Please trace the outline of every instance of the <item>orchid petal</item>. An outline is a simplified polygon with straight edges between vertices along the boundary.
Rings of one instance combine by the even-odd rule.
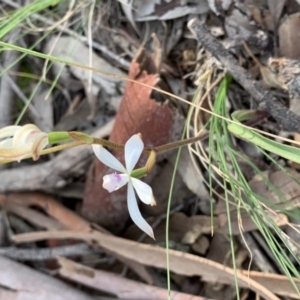
[[[127,172],[124,166],[107,150],[102,146],[97,144],[92,144],[93,150],[96,156],[102,163],[106,165],[112,169],[116,170],[122,173],[127,173]]]
[[[13,147],[19,147],[23,146],[27,143],[28,143],[35,139],[34,138],[36,134],[41,132],[41,131],[38,127],[33,124],[27,124],[23,126],[20,129],[15,132],[13,139]]]
[[[8,126],[1,129],[0,130],[0,139],[8,137],[12,137],[15,133],[15,132],[21,128],[21,126],[11,125],[13,126]]]
[[[135,178],[131,178],[132,184],[139,197],[141,201],[148,205],[152,205],[150,206],[156,205],[156,203],[153,195],[152,188],[147,184],[140,180]]]
[[[49,143],[48,134],[43,132],[40,132],[36,134],[34,140],[32,144],[32,154],[33,160],[38,160],[42,151]]]
[[[131,173],[139,159],[141,155],[144,148],[144,144],[141,138],[141,134],[135,134],[126,142],[125,147],[125,159],[126,167],[128,174],[132,174]]]
[[[13,144],[12,143],[13,139],[12,138],[8,138],[0,142],[0,148],[11,148]]]
[[[145,220],[142,216],[139,209],[136,198],[132,183],[129,180],[128,184],[127,197],[127,203],[130,216],[133,221],[138,227],[152,238],[154,239],[154,235],[153,231],[151,227]]]
[[[103,178],[103,188],[110,192],[110,193],[117,190],[127,184],[129,180],[129,176],[126,174],[119,174],[115,173],[113,174],[105,175]]]
[[[32,144],[26,144],[25,146],[16,148],[2,148],[1,146],[0,153],[0,159],[6,159],[15,160],[19,162],[24,158],[28,156],[30,156],[31,152]]]

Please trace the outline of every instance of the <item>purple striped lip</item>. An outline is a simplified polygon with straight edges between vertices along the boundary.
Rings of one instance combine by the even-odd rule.
[[[114,173],[115,178],[117,182],[121,182],[122,178],[121,178],[120,174]]]

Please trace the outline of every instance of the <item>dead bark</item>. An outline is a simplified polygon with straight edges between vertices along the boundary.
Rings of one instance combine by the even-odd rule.
[[[15,262],[0,255],[0,300],[30,300],[34,299],[39,300],[62,300],[66,299],[87,300],[94,300],[95,298],[66,284],[61,281],[23,265]]]
[[[260,83],[254,80],[251,76],[249,72],[240,66],[238,62],[230,52],[226,50],[222,44],[214,37],[210,33],[206,26],[197,19],[192,19],[187,25],[200,44],[221,62],[234,79],[255,99],[258,104],[260,109],[266,111],[281,125],[284,130],[292,132],[300,132],[300,117],[293,113],[276,99],[271,93],[263,88]]]

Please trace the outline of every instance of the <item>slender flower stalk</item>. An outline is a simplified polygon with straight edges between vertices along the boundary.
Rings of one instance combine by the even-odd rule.
[[[127,196],[127,203],[130,216],[134,223],[142,230],[154,239],[154,234],[151,227],[142,216],[139,209],[135,193],[135,191],[143,203],[153,206],[156,204],[153,194],[152,189],[149,185],[134,177],[133,176],[133,170],[143,151],[144,146],[140,134],[135,134],[125,144],[125,167],[108,151],[103,146],[94,144],[93,147],[94,153],[101,162],[111,168],[119,172],[103,176],[103,187],[110,193],[119,189],[128,183]],[[145,168],[145,176],[148,169]]]
[[[48,134],[42,131],[36,126],[32,124],[28,124],[23,126],[8,126],[0,130],[0,160],[14,160],[20,162],[23,158],[28,156],[32,156],[34,161],[38,159],[42,151],[48,144]]]
[[[154,148],[145,148],[140,134],[133,135],[127,142],[125,146],[105,140],[94,138],[84,133],[78,132],[53,132],[47,133],[43,132],[36,126],[32,124],[28,124],[23,126],[8,126],[0,130],[0,164],[13,161],[20,161],[24,158],[32,157],[36,161],[41,155],[51,153],[73,147],[86,144],[92,144],[93,150],[98,159],[103,163],[113,169],[119,172],[105,175],[103,179],[103,186],[108,192],[112,192],[128,184],[127,195],[127,201],[129,213],[134,223],[142,230],[154,239],[154,234],[152,228],[145,220],[140,213],[136,197],[136,193],[141,201],[149,205],[156,205],[152,190],[149,185],[138,179],[150,173],[155,163],[157,154],[181,147],[206,138],[208,134],[203,134],[193,138],[167,144]],[[102,146],[125,150],[125,167],[110,153]],[[133,170],[143,152],[148,153],[149,157],[145,167]],[[67,142],[67,144],[58,145],[51,148],[44,149],[46,145]]]

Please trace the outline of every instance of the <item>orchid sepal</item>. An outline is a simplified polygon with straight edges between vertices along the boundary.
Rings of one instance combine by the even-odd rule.
[[[139,210],[135,193],[135,190],[142,202],[149,205],[156,205],[151,187],[139,179],[147,174],[147,168],[145,167],[133,170],[140,157],[144,149],[144,145],[140,134],[135,134],[126,143],[124,148],[125,150],[125,162],[126,168],[107,150],[102,145],[93,145],[93,149],[95,154],[100,161],[109,167],[121,173],[120,175],[116,173],[103,176],[103,187],[109,192],[113,192],[128,183],[127,196],[127,201],[129,213],[131,218],[135,224],[152,238],[154,239],[154,234],[151,227],[142,216]]]

